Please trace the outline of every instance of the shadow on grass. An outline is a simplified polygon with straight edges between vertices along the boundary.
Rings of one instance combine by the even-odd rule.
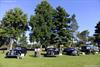
[[[29,57],[38,58],[40,57],[45,58],[55,58],[57,56],[48,56],[45,54],[43,55],[39,55],[41,56],[37,57],[33,55],[29,55]]]

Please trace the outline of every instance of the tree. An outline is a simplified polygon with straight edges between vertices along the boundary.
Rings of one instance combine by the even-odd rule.
[[[50,4],[46,1],[43,1],[39,4],[38,4],[35,10],[35,15],[33,16],[31,16],[30,21],[30,23],[33,29],[33,41],[41,42],[39,43],[43,45],[44,44],[48,44],[47,40],[48,41],[49,41],[50,35],[51,32],[50,32],[52,25],[52,17],[53,9]]]
[[[70,20],[69,15],[62,7],[58,6],[56,9],[56,11],[53,16],[53,25],[52,29],[51,42],[55,44],[56,44],[56,46],[60,48],[60,55],[62,55],[62,51],[63,45],[66,45],[70,40],[71,42],[72,37],[71,36],[71,32],[69,28],[69,24],[71,19]]]
[[[78,39],[77,35],[78,31],[77,33],[78,27],[79,27],[75,17],[76,17],[74,13],[71,17],[70,28],[71,31],[72,29],[72,34],[73,38],[72,43],[75,41],[79,42],[78,41]]]
[[[74,13],[71,18],[71,20],[70,27],[73,32],[75,32],[79,29],[77,28],[79,27],[75,17],[76,17]]]
[[[61,7],[59,5],[56,9],[56,12],[53,18],[54,21],[53,26],[54,24],[52,31],[55,35],[51,36],[53,37],[52,40],[53,38],[56,43],[57,41],[58,46],[63,44],[63,45],[70,41],[71,39],[71,34],[70,36],[71,32],[69,29],[69,25],[68,25],[70,22],[69,14]]]
[[[21,34],[20,40],[19,38],[18,42],[21,47],[26,47],[27,49],[27,40],[26,42],[27,38],[24,34],[22,36]]]
[[[95,45],[95,41],[94,43],[95,37],[93,36],[89,36],[88,39],[89,42],[92,42],[90,43]]]
[[[94,40],[98,45],[100,48],[100,20],[95,27],[95,32],[94,37],[95,35],[95,40]]]
[[[4,28],[1,24],[0,27],[0,47],[5,46],[5,45],[8,46],[9,40],[9,38],[5,36],[7,35],[6,30],[7,32],[6,28]]]
[[[13,39],[18,39],[19,38],[21,34],[23,34],[25,27],[25,26],[27,22],[27,15],[23,13],[23,11],[19,8],[13,8],[15,9],[11,9],[8,11],[6,13],[2,20],[2,24],[3,28],[5,28],[6,31],[4,33],[8,34],[4,36],[6,36],[6,37],[10,38],[10,44],[12,47],[13,41],[14,43]],[[12,48],[13,47],[9,48],[12,49]]]
[[[87,30],[85,30],[79,33],[77,34],[79,35],[77,35],[80,40],[81,41],[82,41],[85,45],[87,41],[88,43],[89,31]]]

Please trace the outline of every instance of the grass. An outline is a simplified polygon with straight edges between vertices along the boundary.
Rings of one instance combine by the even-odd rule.
[[[36,58],[32,56],[33,54],[32,50],[31,52],[27,52],[29,53],[22,59],[10,58],[5,59],[7,58],[4,58],[4,55],[1,51],[0,54],[0,67],[100,67],[100,55],[92,55],[78,56],[66,56],[66,55],[54,57],[44,57]]]

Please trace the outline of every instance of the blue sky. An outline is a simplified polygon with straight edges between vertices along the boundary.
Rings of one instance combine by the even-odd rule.
[[[66,10],[66,13],[67,11],[70,15],[74,14],[76,15],[76,19],[78,23],[79,27],[79,31],[88,30],[90,31],[90,35],[92,35],[94,32],[95,28],[94,28],[97,23],[100,19],[100,0],[48,0],[48,1],[51,5],[54,9],[55,8],[60,5],[61,6]],[[38,4],[43,0],[0,0],[0,20],[1,20],[5,13],[7,11],[12,8],[18,7],[22,9],[24,12],[28,14],[28,19],[30,16],[30,15],[34,14],[34,9],[35,9],[37,4]]]

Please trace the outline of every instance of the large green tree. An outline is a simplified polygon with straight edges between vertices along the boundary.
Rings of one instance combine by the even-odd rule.
[[[27,15],[19,8],[13,8],[15,9],[11,9],[8,11],[6,13],[2,19],[1,24],[3,27],[3,29],[7,30],[3,33],[7,35],[3,35],[6,37],[10,38],[10,41],[11,47],[13,43],[13,39],[17,39],[16,40],[21,36],[19,35],[23,34],[25,27],[25,26],[27,22]]]
[[[71,31],[69,27],[69,24],[71,20],[71,18],[69,18],[69,14],[60,6],[58,6],[54,12],[53,18],[53,22],[52,33],[50,40],[52,44],[56,44],[56,46],[60,48],[59,56],[60,55],[62,55],[63,47],[65,45],[69,42],[70,42],[72,38],[71,33]]]
[[[41,44],[48,44],[49,39],[50,37],[50,33],[52,32],[50,32],[52,25],[52,21],[53,23],[52,19],[53,9],[50,4],[46,1],[43,1],[39,4],[38,4],[35,10],[35,15],[33,16],[31,16],[30,21],[30,23],[33,29],[33,41],[41,42],[39,43]]]
[[[94,37],[95,35],[95,40],[94,40],[98,45],[100,48],[100,20],[95,27],[95,32]]]
[[[69,14],[61,7],[59,5],[56,9],[55,16],[54,14],[53,21],[54,21],[53,24],[53,29],[52,27],[53,33],[51,38],[52,42],[53,42],[53,41],[58,44],[58,46],[63,44],[63,45],[70,41],[71,39],[71,31],[69,29],[69,25],[67,24],[69,24],[71,19],[69,18]]]

